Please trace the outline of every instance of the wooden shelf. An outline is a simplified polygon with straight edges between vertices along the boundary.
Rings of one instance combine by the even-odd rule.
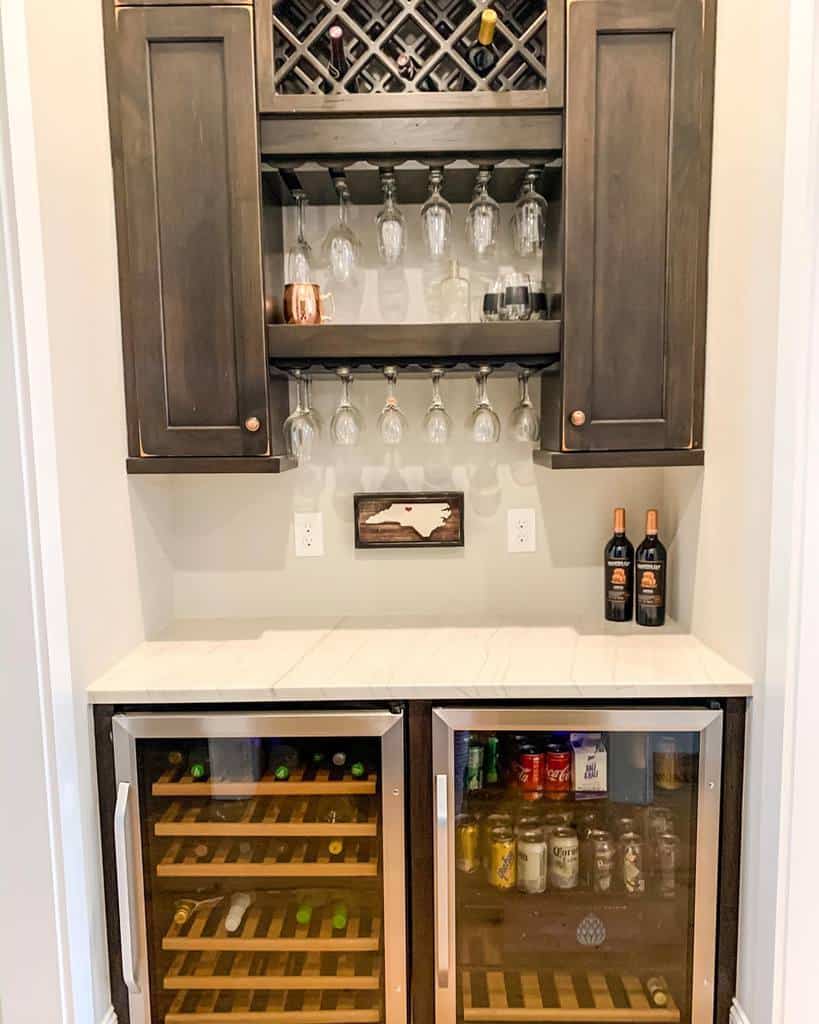
[[[273,798],[250,798],[237,821],[213,821],[214,805],[210,800],[174,801],[154,826],[155,835],[162,837],[193,836],[242,837],[303,836],[328,837],[374,837],[377,833],[377,810],[374,804],[354,822],[332,823],[316,820],[319,803],[318,798],[284,797]]]
[[[319,953],[344,952],[377,952],[380,948],[381,917],[361,907],[350,907],[346,928],[338,931],[332,927],[332,900],[314,908],[311,922],[307,925],[298,924],[295,916],[300,900],[293,896],[268,905],[262,896],[247,911],[240,931],[234,934],[226,932],[224,923],[229,905],[227,900],[197,912],[183,926],[172,922],[162,942],[162,949],[171,952],[212,951],[268,952],[292,952],[297,951]]]
[[[257,473],[278,474],[297,467],[297,463],[284,456],[198,457],[180,457],[143,456],[126,458],[126,472],[131,475],[160,474],[201,474],[224,473],[242,474]]]
[[[345,363],[379,366],[389,362],[402,366],[440,361],[446,364],[484,362],[501,364],[522,361],[537,366],[547,366],[556,361],[560,355],[561,320],[532,320],[513,322],[449,324],[345,324],[314,326],[271,324],[267,327],[268,349],[271,365],[277,367],[320,365],[329,367]]]
[[[381,1019],[381,1006],[380,993],[347,991],[335,992],[307,991],[303,993],[238,991],[220,991],[211,992],[181,991],[175,997],[164,1019],[166,1024],[377,1024]]]
[[[356,956],[350,954],[288,953],[284,952],[260,953],[183,952],[177,955],[164,977],[164,988],[172,990],[228,990],[283,991],[316,989],[327,991],[335,989],[354,990],[377,990],[380,986],[381,964],[380,957],[367,954]]]
[[[666,1022],[676,1024],[680,1021],[680,1011],[670,994],[668,1006],[661,1008],[651,1006],[641,979],[634,975],[587,972],[583,977],[584,985],[576,985],[575,976],[567,972],[534,971],[462,970],[461,977],[465,1021],[538,1022],[582,1022],[586,1024],[601,1024],[651,1022]]]
[[[348,772],[340,779],[332,779],[327,769],[321,769],[312,774],[303,773],[300,769],[294,770],[287,781],[277,781],[269,771],[258,781],[224,781],[212,778],[204,782],[197,782],[189,775],[171,767],[152,786],[152,796],[179,797],[233,796],[238,797],[344,795],[370,795],[375,793],[377,788],[377,778],[374,774],[365,779],[356,779]]]
[[[354,838],[345,843],[343,861],[332,861],[326,843],[319,840],[298,840],[287,844],[275,839],[259,843],[240,842],[226,837],[210,847],[206,858],[198,859],[192,846],[180,840],[173,842],[157,865],[157,876],[162,877],[215,878],[278,877],[376,877],[378,872],[378,840]]]
[[[686,449],[682,450],[643,450],[621,451],[567,451],[534,450],[533,457],[535,463],[557,470],[572,469],[700,466],[704,465],[705,454],[703,449]]]

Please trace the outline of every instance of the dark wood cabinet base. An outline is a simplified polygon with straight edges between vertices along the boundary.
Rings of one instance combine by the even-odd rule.
[[[644,467],[704,466],[704,449],[685,449],[681,450],[590,451],[575,451],[571,452],[542,450],[533,451],[534,463],[553,469],[627,468]]]

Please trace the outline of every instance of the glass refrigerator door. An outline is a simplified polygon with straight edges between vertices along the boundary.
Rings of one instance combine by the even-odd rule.
[[[706,710],[503,710],[439,708],[433,714],[433,765],[435,794],[436,1024],[468,1022],[662,1022],[666,1024],[712,1024],[713,1010],[722,711]]]
[[[292,714],[120,715],[113,719],[117,785],[115,828],[123,973],[128,988],[132,1024],[288,1024],[406,1024],[403,758],[402,717],[385,712]]]

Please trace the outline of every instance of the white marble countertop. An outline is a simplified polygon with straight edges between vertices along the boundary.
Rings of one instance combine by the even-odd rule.
[[[403,618],[399,621],[348,619],[314,621],[260,620],[202,620],[177,622],[158,639],[142,643],[88,687],[91,703],[179,703],[388,699],[595,698],[676,698],[698,696],[751,696],[753,681],[693,636],[679,631],[672,622],[660,631],[608,624],[604,633],[585,633],[569,627],[478,623],[436,624],[429,620]]]

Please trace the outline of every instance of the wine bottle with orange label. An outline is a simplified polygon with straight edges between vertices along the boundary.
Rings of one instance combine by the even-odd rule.
[[[646,522],[646,535],[637,550],[635,578],[636,594],[636,620],[639,625],[657,628],[665,623],[667,553],[658,536],[658,512],[652,509],[647,511]]]
[[[604,594],[605,620],[618,622],[631,621],[633,613],[634,589],[634,549],[625,534],[625,509],[617,507],[614,511],[614,532],[604,551],[605,575]]]

